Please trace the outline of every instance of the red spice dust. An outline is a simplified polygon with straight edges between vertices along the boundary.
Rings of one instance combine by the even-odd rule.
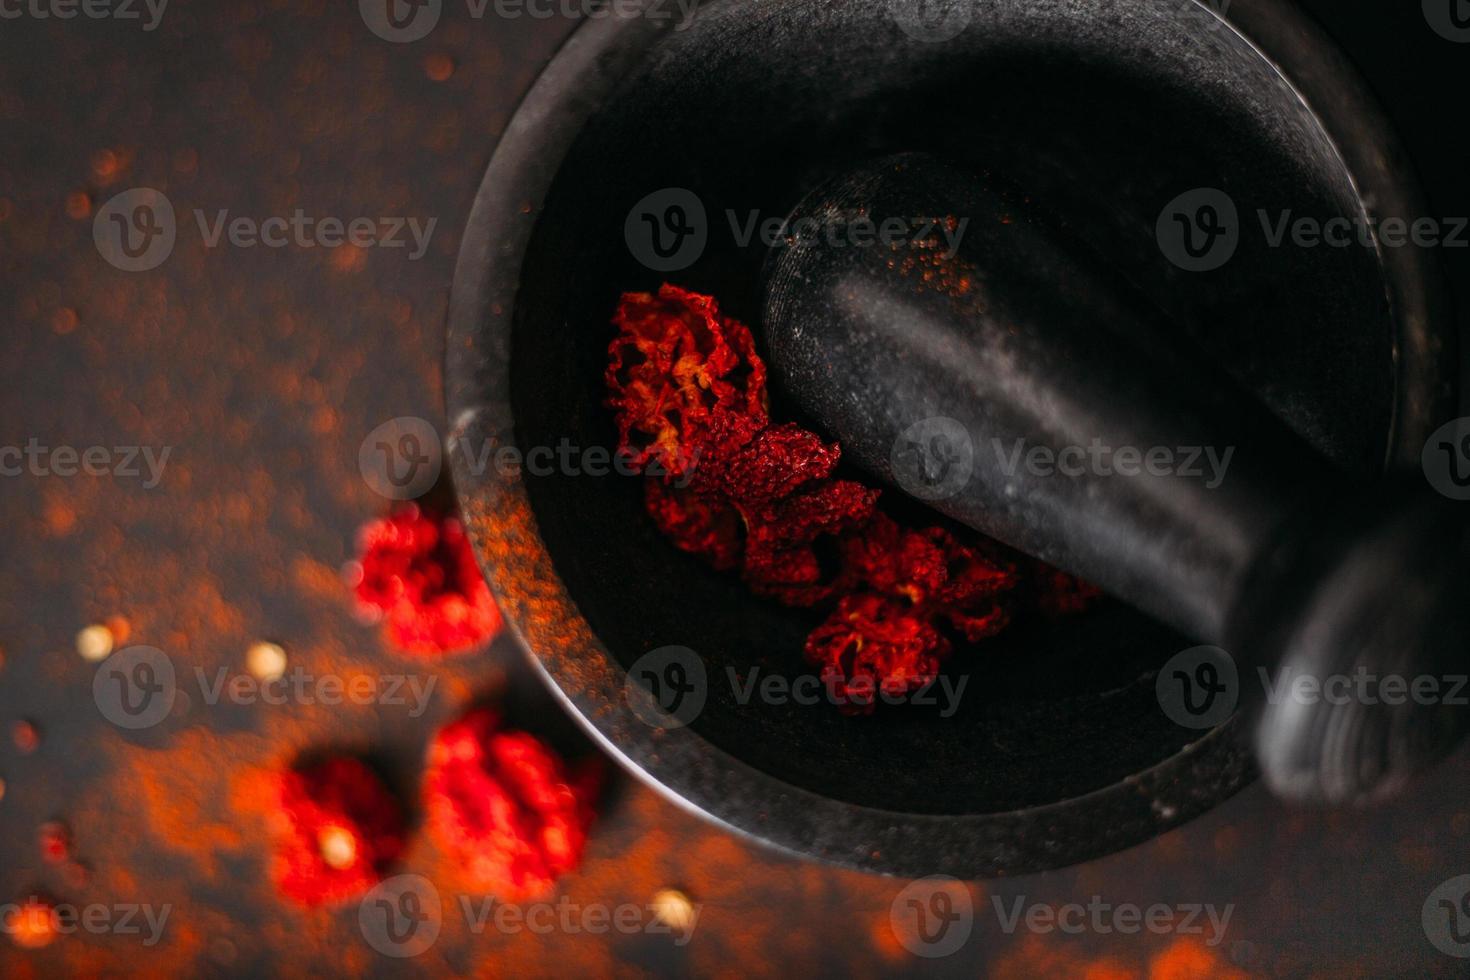
[[[1044,612],[1055,614],[1067,614],[1081,611],[1102,594],[1100,589],[1074,576],[1039,562],[1034,562],[1032,572],[1033,596],[1036,607]]]
[[[424,792],[429,834],[459,861],[469,885],[505,902],[519,902],[546,894],[558,877],[574,869],[580,862],[602,776],[600,760],[592,758],[571,770],[556,752],[530,733],[499,728],[498,714],[489,709],[477,709],[440,730],[429,750]]]
[[[388,516],[365,524],[358,533],[360,557],[348,576],[357,600],[370,615],[382,618],[385,639],[395,648],[415,656],[432,657],[473,649],[493,639],[501,629],[502,617],[476,563],[469,541],[459,521],[409,504],[398,507]]]
[[[718,569],[738,569],[752,592],[798,607],[836,601],[836,608],[808,638],[804,651],[845,713],[870,713],[880,692],[894,698],[931,682],[959,636],[972,643],[996,634],[1010,622],[1013,610],[1025,605],[1051,613],[1079,611],[1099,592],[1091,586],[1039,562],[1007,560],[992,541],[962,542],[943,528],[905,529],[875,507],[881,491],[833,477],[842,450],[792,423],[770,424],[764,369],[747,326],[720,313],[715,299],[664,283],[657,294],[624,293],[613,321],[619,332],[610,345],[606,380],[620,438],[619,451],[646,469],[646,511],[677,547],[702,557]]]
[[[660,530],[679,548],[705,558],[718,570],[728,570],[740,566],[743,550],[743,528],[739,511],[723,498],[669,485],[660,480],[650,479],[645,481],[646,509]]]
[[[55,907],[49,900],[33,896],[21,903],[7,924],[7,930],[10,934],[12,942],[19,948],[32,950],[46,947],[56,938],[57,926]]]
[[[360,761],[338,756],[306,769],[286,771],[278,776],[277,807],[272,819],[276,845],[271,873],[281,893],[304,906],[347,901],[370,890],[402,853],[406,842],[402,809],[377,776]]]
[[[59,864],[69,860],[71,853],[71,834],[66,825],[57,821],[51,821],[42,825],[39,835],[39,846],[43,860],[51,864]]]
[[[31,754],[39,747],[41,739],[39,730],[31,721],[21,720],[14,723],[11,728],[11,736],[14,747],[22,754]]]

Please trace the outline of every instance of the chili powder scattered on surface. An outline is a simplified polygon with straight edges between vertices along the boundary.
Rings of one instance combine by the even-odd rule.
[[[32,896],[22,903],[11,914],[11,919],[6,925],[12,941],[18,948],[29,950],[41,949],[51,944],[57,936],[57,914],[54,904],[49,900]]]

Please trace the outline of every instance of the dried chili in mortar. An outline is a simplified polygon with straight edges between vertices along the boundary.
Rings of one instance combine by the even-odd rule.
[[[620,449],[647,475],[645,504],[656,525],[677,547],[706,559],[715,569],[738,570],[752,592],[798,607],[836,601],[828,619],[808,636],[804,653],[845,712],[869,713],[880,694],[895,698],[930,683],[953,648],[952,635],[974,643],[1003,630],[1020,603],[1053,612],[1078,611],[1097,594],[1095,589],[1040,562],[1008,560],[989,542],[963,543],[943,528],[906,529],[875,507],[881,491],[833,476],[842,450],[794,424],[769,422],[765,369],[746,325],[721,313],[714,298],[664,284],[657,293],[624,293],[612,322],[619,330],[609,347],[606,381],[620,440]]]

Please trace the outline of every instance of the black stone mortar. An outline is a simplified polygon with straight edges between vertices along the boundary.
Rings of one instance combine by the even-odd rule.
[[[1332,461],[1363,476],[1414,462],[1427,434],[1452,413],[1442,283],[1418,250],[1268,248],[1255,209],[1319,217],[1424,213],[1396,143],[1350,69],[1310,24],[1286,4],[1234,0],[1228,25],[1199,4],[1145,0],[941,4],[970,22],[950,40],[921,41],[901,28],[890,4],[807,0],[725,0],[702,6],[690,24],[651,17],[591,21],[574,35],[533,88],[498,145],[467,226],[450,304],[447,377],[455,481],[479,554],[512,627],[576,717],[621,761],[674,799],[752,837],[805,856],[892,874],[1008,875],[1075,863],[1146,840],[1224,800],[1254,778],[1237,717],[1208,732],[1178,727],[1161,712],[1153,684],[1160,665],[1195,642],[1114,601],[1072,618],[1024,620],[997,639],[955,653],[945,673],[969,681],[954,716],[918,704],[882,708],[870,719],[847,718],[829,705],[738,703],[726,672],[800,674],[802,641],[822,615],[753,598],[738,580],[672,548],[644,515],[639,477],[509,473],[474,463],[482,445],[612,447],[617,443],[602,381],[617,296],[668,281],[717,296],[726,312],[757,325],[764,243],[738,244],[729,219],[779,218],[827,174],[888,152],[923,151],[1010,173],[1119,268],[1236,379]],[[1222,188],[1241,206],[1242,240],[1232,260],[1211,273],[1185,273],[1162,256],[1154,226],[1165,203],[1198,187]],[[628,665],[668,644],[696,650],[709,676],[707,705],[687,728],[652,728],[630,709],[623,691]],[[624,235],[630,208],[664,187],[692,190],[705,208],[709,241],[695,263],[665,274],[639,264]],[[773,417],[804,422],[788,393],[773,389]],[[884,497],[916,522],[937,520],[890,491]]]

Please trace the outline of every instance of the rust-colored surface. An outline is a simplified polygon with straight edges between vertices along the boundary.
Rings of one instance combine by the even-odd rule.
[[[504,638],[487,653],[424,665],[395,657],[372,627],[357,620],[340,574],[359,524],[387,509],[358,473],[358,450],[368,431],[394,416],[422,416],[444,429],[439,379],[447,289],[462,223],[492,146],[518,98],[571,20],[474,18],[452,2],[428,39],[391,45],[370,33],[350,2],[175,3],[152,32],[133,20],[0,19],[0,298],[7,348],[0,365],[0,445],[171,447],[157,486],[131,476],[0,476],[0,649],[0,902],[169,908],[158,943],[130,933],[50,935],[32,907],[0,941],[0,976],[467,975],[484,976],[704,975],[1112,977],[1462,975],[1463,963],[1437,952],[1420,927],[1423,903],[1441,881],[1470,870],[1470,769],[1462,755],[1404,802],[1347,814],[1289,813],[1254,789],[1184,828],[1123,854],[1033,878],[973,885],[974,930],[952,955],[925,959],[889,913],[905,883],[811,865],[770,853],[694,818],[630,779],[614,789],[592,831],[583,868],[562,879],[557,892],[581,907],[649,906],[667,888],[685,893],[698,913],[687,941],[650,933],[473,930],[455,898],[471,892],[454,860],[412,828],[402,870],[430,878],[445,899],[443,931],[431,949],[407,961],[384,957],[363,939],[355,906],[306,910],[278,898],[268,875],[269,776],[307,752],[365,753],[379,763],[419,827],[421,759],[435,728],[477,700],[544,704],[517,651]],[[350,679],[400,673],[438,680],[418,718],[403,705],[204,704],[193,672],[247,674],[246,650],[263,639],[281,644],[293,668]],[[438,219],[426,254],[412,262],[402,249],[207,246],[191,212],[289,216],[297,207],[314,216],[413,216]],[[77,631],[105,622],[119,645],[148,644],[168,653],[190,692],[158,726],[134,733],[109,723],[92,697],[96,665],[77,654]],[[992,899],[1009,909],[1018,895],[1028,904],[1082,902],[1234,906],[1224,937],[1005,931]],[[161,267],[131,274],[110,266],[93,246],[93,214],[115,194],[140,185],[164,191],[178,212],[178,243]],[[69,835],[62,859],[42,828],[56,820]]]

